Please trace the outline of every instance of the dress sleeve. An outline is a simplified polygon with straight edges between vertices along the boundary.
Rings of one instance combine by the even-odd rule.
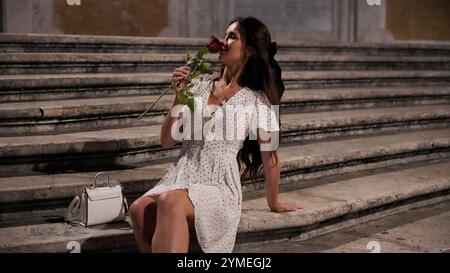
[[[254,114],[256,114],[257,128],[262,129],[266,132],[270,133],[271,132],[280,131],[279,124],[279,105],[272,105],[266,95],[259,91],[256,96],[255,109]]]
[[[202,95],[202,92],[205,92],[206,89],[208,89],[208,85],[211,81],[213,78],[217,76],[217,73],[214,73],[210,75],[208,74],[202,74],[195,78],[191,80],[192,88],[191,86],[191,91],[196,95]]]
[[[251,120],[249,124],[249,134],[250,140],[258,140],[260,147],[260,151],[274,151],[278,148],[280,135],[279,134],[280,129],[279,126],[279,105],[272,105],[269,100],[264,93],[260,92],[255,92],[255,98],[254,103],[252,106],[252,111]]]

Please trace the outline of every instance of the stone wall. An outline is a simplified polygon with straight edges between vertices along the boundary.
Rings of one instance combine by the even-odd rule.
[[[112,35],[183,37],[206,37],[212,34],[221,36],[231,20],[238,16],[255,16],[264,22],[269,28],[275,40],[283,39],[362,42],[386,42],[408,40],[429,40],[450,41],[450,0],[380,0],[380,5],[368,5],[367,0],[79,0],[81,5],[69,6],[65,0],[2,0],[3,32]]]
[[[386,27],[392,34],[395,40],[433,40],[450,41],[450,0],[428,0],[424,1],[420,0],[396,0],[394,1],[389,1],[387,6]]]
[[[168,23],[168,0],[129,0],[125,1],[121,0],[105,1],[82,1],[80,6],[68,6],[65,1],[57,0],[53,0],[53,15],[55,26],[61,33],[74,34],[84,34],[121,35],[146,36],[158,36]]]
[[[385,26],[386,18],[386,11],[387,3],[392,2],[387,0],[380,0],[381,6],[371,6],[364,2],[367,1],[360,1],[356,2],[356,10],[355,15],[357,23],[355,27],[356,36],[355,41],[364,42],[390,42],[394,41],[392,36]]]
[[[3,18],[4,20],[3,15],[3,1],[0,0],[0,31],[1,31],[4,29],[3,24],[4,26]]]
[[[2,0],[3,11],[2,14],[4,24],[3,25],[3,31],[8,32],[28,32],[32,33],[39,32],[45,33],[54,31],[51,21],[52,15],[49,10],[52,7],[51,2],[45,1],[27,0]]]
[[[289,0],[269,1],[245,0],[236,2],[234,11],[236,16],[253,16],[262,20],[269,28],[273,34],[273,39],[295,39],[332,40],[336,39],[336,32],[333,15],[335,8],[336,1],[330,0],[317,0],[313,1],[307,0]]]

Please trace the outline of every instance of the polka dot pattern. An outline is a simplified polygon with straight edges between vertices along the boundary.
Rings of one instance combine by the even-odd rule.
[[[195,229],[199,244],[205,253],[225,253],[233,251],[238,227],[241,215],[242,197],[240,175],[236,156],[242,145],[245,138],[228,140],[229,138],[220,140],[214,139],[208,140],[208,134],[199,140],[193,140],[183,139],[182,145],[179,156],[159,182],[144,195],[158,194],[175,189],[188,189],[189,197],[194,205],[195,215]],[[270,107],[270,103],[262,93],[245,87],[240,90],[210,117],[202,119],[203,123],[216,119],[231,120],[236,121],[244,115],[245,136],[248,136],[250,118],[241,111],[230,112],[231,116],[226,110],[229,105],[242,106],[246,107],[252,105],[265,105]],[[216,73],[211,75],[203,75],[193,80],[192,91],[206,109],[210,92],[213,85],[213,79],[219,75]]]

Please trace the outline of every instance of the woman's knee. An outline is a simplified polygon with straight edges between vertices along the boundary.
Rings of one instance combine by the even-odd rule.
[[[184,198],[186,194],[184,191],[173,190],[161,194],[158,198],[157,202],[158,206],[158,211],[159,211],[165,215],[170,214],[186,214],[184,202]]]
[[[155,200],[151,198],[146,196],[143,196],[137,199],[130,205],[129,210],[130,217],[135,219],[139,217],[140,216],[144,216],[145,209],[153,202],[157,202]]]

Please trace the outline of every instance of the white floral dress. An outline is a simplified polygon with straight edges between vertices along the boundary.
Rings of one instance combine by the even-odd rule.
[[[188,189],[188,195],[194,206],[195,214],[195,228],[198,241],[200,246],[205,253],[214,252],[232,252],[234,246],[241,213],[242,196],[240,174],[237,161],[237,153],[242,148],[244,138],[234,139],[226,138],[222,140],[207,138],[215,133],[206,134],[199,139],[192,139],[193,132],[200,132],[205,129],[192,128],[191,133],[191,139],[183,138],[180,153],[176,160],[158,183],[144,195],[154,195],[176,189]],[[236,93],[220,108],[210,116],[202,119],[203,124],[214,119],[219,120],[236,120],[246,114],[241,111],[234,111],[230,117],[228,112],[223,110],[228,107],[239,106],[246,108],[250,105],[267,105],[270,109],[270,102],[264,94],[245,87]],[[215,73],[211,75],[203,75],[194,79],[192,90],[195,94],[197,107],[201,105],[206,109],[210,92],[213,86],[213,79],[219,75]],[[244,119],[245,124],[234,127],[244,128],[245,137],[250,131],[248,123],[250,119],[248,115]],[[183,111],[183,117],[179,120],[186,119]],[[226,134],[226,130],[220,134]]]

